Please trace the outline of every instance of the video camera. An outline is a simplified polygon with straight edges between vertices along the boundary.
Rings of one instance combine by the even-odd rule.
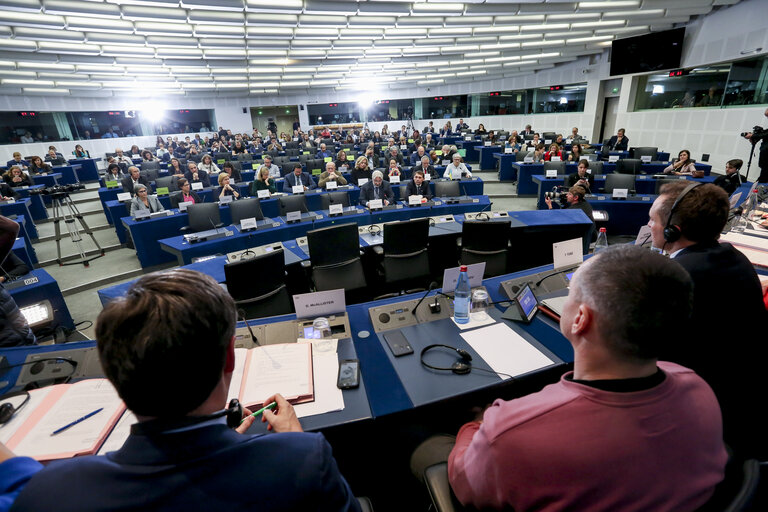
[[[763,127],[759,126],[754,126],[751,131],[753,135],[762,135],[764,131],[765,131]],[[739,135],[744,138],[749,132],[743,132]]]
[[[559,202],[563,207],[567,206],[567,194],[569,189],[564,186],[554,186],[551,192],[545,192],[545,197]]]
[[[76,191],[85,189],[85,185],[79,183],[64,185],[56,185],[51,187],[47,187],[39,189],[30,189],[30,195],[63,195],[71,193]]]

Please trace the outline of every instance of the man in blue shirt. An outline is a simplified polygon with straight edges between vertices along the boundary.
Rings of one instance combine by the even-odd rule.
[[[320,150],[316,153],[316,158],[321,159],[323,159],[329,157],[333,157],[333,153],[332,152],[327,150],[326,148],[326,144],[322,143],[321,145],[320,143]]]

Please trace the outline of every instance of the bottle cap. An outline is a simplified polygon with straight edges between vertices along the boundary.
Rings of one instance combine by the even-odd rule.
[[[605,233],[607,231],[605,227],[602,227],[598,230],[602,233]]]
[[[460,265],[460,272],[467,272],[467,267],[466,265],[462,265],[461,267]]]

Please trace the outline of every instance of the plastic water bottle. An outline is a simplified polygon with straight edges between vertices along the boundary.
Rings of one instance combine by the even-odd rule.
[[[600,227],[598,237],[593,251],[595,254],[604,249],[608,248],[607,232],[605,227]]]
[[[469,322],[470,296],[471,289],[467,272],[467,266],[463,265],[460,268],[460,272],[454,295],[454,320],[461,325]]]
[[[742,214],[740,215],[732,221],[731,232],[740,233],[745,231],[753,217],[756,209],[758,200],[757,196],[758,190],[756,189],[751,192],[747,198],[742,204]]]

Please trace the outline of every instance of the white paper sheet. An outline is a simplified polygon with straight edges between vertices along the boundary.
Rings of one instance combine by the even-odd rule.
[[[243,376],[243,382],[240,393],[240,400],[243,405],[249,407],[254,404],[260,404],[266,399],[276,393],[280,393],[288,399],[295,397],[304,396],[312,393],[312,369],[307,346],[303,343],[287,343],[289,344],[268,345],[254,348],[250,350],[250,362]]]
[[[138,422],[138,420],[135,415],[127,409],[97,453],[97,455],[102,455],[120,449],[130,434],[131,425]]]
[[[229,399],[235,398],[239,398],[245,364],[247,359],[248,349],[242,348],[237,348],[235,351],[235,364],[228,392]]]
[[[516,332],[502,322],[490,326],[466,332],[461,334],[462,338],[471,346],[494,371],[515,377],[550,365],[554,362],[529,343]]]
[[[313,360],[315,401],[296,405],[295,410],[298,418],[336,411],[344,410],[343,391],[336,386],[339,366],[337,348],[338,341],[334,339],[314,340],[299,339],[298,341],[310,341],[313,345]]]
[[[14,414],[10,421],[0,426],[0,442],[6,444],[13,434],[17,431],[43,400],[46,395],[50,392],[51,388],[48,387],[30,391],[30,401]],[[18,406],[23,398],[19,397],[11,403]]]
[[[462,330],[479,327],[486,325],[492,324],[496,322],[490,315],[486,315],[486,319],[482,320],[473,319],[470,313],[470,318],[468,323],[462,324],[457,323],[452,316],[451,319],[455,325],[457,327]]]

